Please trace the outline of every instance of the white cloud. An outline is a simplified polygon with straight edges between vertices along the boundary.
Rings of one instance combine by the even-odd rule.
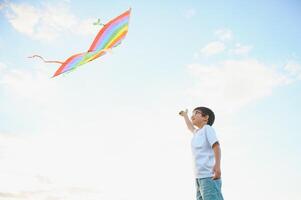
[[[230,112],[241,109],[240,108],[258,100],[264,97],[269,96],[276,87],[287,84],[289,82],[289,78],[273,69],[272,67],[253,59],[254,60],[229,60],[212,65],[191,64],[187,66],[189,70],[195,77],[195,86],[189,90],[190,94],[201,100],[200,102],[211,105],[217,109],[226,112]]]
[[[252,46],[248,45],[242,45],[238,43],[236,44],[234,49],[229,50],[229,53],[235,55],[247,55],[250,51],[252,48]]]
[[[27,35],[33,35],[35,34],[34,27],[39,21],[39,14],[32,6],[26,5],[20,5],[10,4],[10,8],[12,9],[12,13],[8,13],[7,16],[8,19],[12,26],[18,31]]]
[[[5,68],[6,70],[6,65],[5,64],[0,62],[0,74]]]
[[[88,154],[83,155],[83,152],[90,153],[90,147],[88,151],[78,148],[82,143],[79,139],[74,141],[75,138],[65,138],[67,135],[62,136],[42,134],[38,136],[25,136],[6,134],[0,133],[1,166],[0,167],[0,199],[12,198],[13,199],[27,199],[29,198],[33,200],[38,199],[45,200],[51,197],[57,197],[54,199],[90,199],[92,200],[101,198],[100,189],[96,187],[89,185],[85,176],[91,178],[91,174],[88,170],[83,173],[77,173],[82,169],[85,164],[86,158],[83,162],[79,163],[77,159],[84,159]],[[65,139],[74,140],[67,144]]]
[[[9,199],[12,200],[23,200],[27,199],[34,200],[50,200],[48,199],[55,200],[79,200],[83,199],[92,200],[103,199],[102,195],[89,189],[73,187],[69,187],[71,188],[57,188],[51,189],[47,188],[42,190],[24,191],[16,192],[0,192],[0,200],[5,200]]]
[[[186,134],[185,124],[176,112],[177,102],[160,103],[164,107],[146,108],[139,108],[135,106],[128,108],[124,105],[114,111],[109,104],[98,103],[90,103],[93,95],[89,95],[88,99],[79,98],[82,104],[78,107],[93,107],[93,111],[67,110],[62,109],[51,113],[44,119],[43,129],[37,134],[33,135],[17,134],[11,137],[0,134],[0,200],[10,199],[15,200],[29,199],[34,200],[68,200],[85,199],[89,200],[104,199],[139,199],[152,188],[152,193],[146,196],[146,200],[161,198],[183,199],[187,197],[194,198],[194,189],[192,164],[189,143],[190,135]],[[253,80],[256,87],[266,75],[266,81],[277,79],[263,84],[263,88],[273,88],[286,83],[279,74],[265,65],[255,60],[243,60],[241,61],[226,61],[222,63],[210,66],[191,65],[189,69],[196,77],[197,81],[209,85],[195,88],[194,92],[198,94],[202,91],[207,91],[209,96],[216,92],[221,94],[217,83],[212,88],[206,80],[212,78],[217,82],[222,79],[219,83],[225,83],[229,86],[220,89],[229,89],[231,84],[237,85],[241,84],[250,85]],[[240,139],[235,138],[231,128],[228,127],[217,133],[222,137],[224,143],[222,151],[224,156],[223,168],[225,197],[235,197],[233,199],[240,199],[245,187],[238,192],[232,192],[242,174],[249,180],[256,175],[266,176],[265,182],[259,184],[254,181],[247,181],[246,186],[251,187],[257,186],[261,188],[266,184],[272,185],[272,179],[277,174],[277,170],[268,172],[269,174],[262,173],[262,166],[253,165],[257,160],[250,159],[250,154],[240,153],[250,150],[252,156],[256,155],[252,148],[258,143],[241,140],[247,134],[246,130],[240,130],[240,134],[244,131],[244,135]],[[13,94],[17,96],[31,97],[19,92],[22,83],[32,87],[39,87],[29,85],[40,82],[40,78],[35,80],[36,74],[20,76],[18,72],[10,71],[5,66],[4,70],[13,81],[6,81],[6,87],[15,88]],[[65,92],[70,94],[56,103],[52,106],[65,106],[75,98],[65,88]],[[291,172],[278,179],[286,181],[295,175],[290,164],[282,169]],[[270,190],[258,189],[261,196],[274,194]],[[248,73],[252,73],[256,77],[249,80],[244,80]],[[31,99],[33,104],[40,102],[47,105],[48,101]],[[52,87],[50,83],[41,81],[42,87]],[[170,180],[174,178],[175,173],[179,182],[170,184]],[[83,94],[86,88],[76,88],[77,93]],[[40,89],[30,89],[35,97]],[[239,73],[243,73],[242,80],[238,80]],[[244,174],[246,170],[252,169],[252,173]],[[58,123],[52,123],[56,120],[61,121],[63,127]],[[27,82],[27,77],[31,77],[33,82]],[[106,111],[104,107],[110,107],[110,112]],[[21,83],[15,83],[16,79],[20,79]],[[237,98],[245,98],[240,93]],[[157,126],[149,126],[150,121]],[[233,100],[226,96],[225,101]],[[59,97],[52,96],[51,101]],[[254,199],[255,194],[247,199]],[[201,105],[204,96],[199,100]],[[239,70],[233,74],[231,70]],[[227,106],[233,106],[235,102],[231,103]],[[85,102],[91,104],[82,106]],[[122,114],[122,120],[117,119]],[[294,191],[291,187],[287,191]],[[223,94],[217,97],[224,98]],[[246,87],[242,89],[248,89],[252,86]],[[234,76],[235,81],[230,81]],[[251,90],[251,94],[257,93]],[[293,197],[297,195],[289,193]],[[227,79],[232,83],[227,83]],[[61,83],[59,87],[64,87]],[[212,91],[206,89],[216,89]],[[46,91],[42,95],[47,95]],[[237,149],[241,150],[237,154]],[[243,163],[242,167],[237,167]]]
[[[177,171],[182,170],[187,172],[190,168],[190,161],[182,167],[178,158],[179,154],[188,154],[183,159],[190,159],[189,147],[185,153],[181,151],[188,142],[184,139],[189,139],[186,134],[179,133],[184,127],[176,128],[170,133],[171,128],[166,126],[162,119],[156,112],[144,108],[144,112],[131,109],[127,111],[119,109],[117,113],[96,114],[79,119],[85,127],[84,131],[77,130],[76,125],[68,131],[64,131],[58,128],[53,132],[43,132],[33,135],[10,137],[3,138],[0,133],[0,148],[2,153],[0,169],[0,200],[10,197],[18,199],[33,199],[46,200],[54,197],[59,200],[92,199],[138,199],[152,188],[153,193],[149,194],[145,199],[153,199],[158,196],[168,197],[175,188],[181,189],[181,194],[172,194],[173,199],[189,195],[193,186],[191,179],[192,172],[178,174],[177,178],[189,184],[184,184],[184,188],[179,185],[168,188],[164,188]],[[116,125],[116,117],[122,113],[129,113],[125,118]],[[81,188],[88,191],[78,192],[70,191],[69,188]],[[145,129],[150,120],[158,126]],[[73,112],[68,115],[68,120],[74,120],[71,116],[77,114]],[[173,120],[180,120],[175,111]],[[157,181],[159,177],[165,177],[158,183]],[[144,120],[141,122],[141,115],[145,115]],[[152,173],[147,172],[151,167]],[[66,115],[61,111],[59,115]],[[170,142],[167,149],[166,142]],[[90,122],[95,119],[95,124]],[[162,132],[167,133],[162,137]],[[144,180],[149,180],[141,185]],[[158,167],[153,163],[159,163]]]
[[[11,104],[12,109],[16,113],[16,120],[20,120],[19,111],[24,105],[32,108],[29,118],[42,110],[47,110],[41,116],[41,127],[30,129],[35,133],[17,133],[11,137],[0,133],[0,200],[12,199],[50,200],[48,199],[68,200],[85,199],[89,200],[100,199],[139,199],[152,187],[153,192],[144,199],[154,199],[159,194],[164,197],[169,196],[174,187],[161,191],[179,169],[184,167],[185,171],[190,170],[190,165],[179,166],[177,170],[173,167],[178,159],[176,154],[170,152],[178,151],[179,144],[186,145],[182,141],[186,134],[166,134],[162,138],[162,132],[168,133],[167,128],[163,121],[166,116],[161,118],[162,109],[140,109],[135,106],[129,108],[126,104],[115,110],[116,105],[107,104],[100,101],[91,102],[97,95],[94,90],[90,93],[86,93],[87,87],[71,89],[75,85],[70,82],[66,85],[67,79],[61,79],[64,81],[50,79],[43,70],[14,70],[9,66],[3,68],[4,72],[0,75],[1,91],[9,92],[6,96],[7,100],[21,98],[15,105]],[[182,197],[191,192],[189,184],[185,184],[187,188],[182,188]],[[155,185],[156,179],[153,174],[166,177]],[[165,148],[167,142],[172,139],[174,143],[174,147]],[[190,176],[183,173],[179,178],[189,181]],[[150,121],[158,125],[145,130]],[[180,120],[175,110],[173,110],[174,120]],[[28,123],[36,123],[39,119],[28,119]],[[156,167],[152,163],[164,163],[164,166]],[[119,115],[125,116],[123,120],[116,121]],[[78,188],[85,191],[74,191],[69,188]],[[152,165],[152,173],[145,172]],[[106,95],[106,93],[97,92],[99,96]],[[61,97],[61,90],[67,95]],[[159,136],[162,142],[156,142]],[[144,185],[139,184],[147,179]],[[168,156],[169,163],[165,163]],[[142,121],[141,116],[146,116]],[[156,149],[152,148],[155,143]]]
[[[214,31],[214,35],[219,39],[216,41],[214,41],[209,43],[204,47],[200,50],[200,53],[194,53],[193,57],[196,59],[201,55],[208,56],[210,56],[218,54],[224,52],[224,51],[226,48],[225,42],[228,40],[231,40],[233,36],[232,35],[232,31],[229,29],[222,29]]]
[[[95,34],[98,28],[92,25],[92,19],[81,20],[76,17],[71,11],[67,3],[52,5],[46,4],[42,7],[35,7],[31,5],[27,4],[22,4],[10,3],[7,11],[6,16],[8,20],[14,29],[21,33],[26,35],[34,39],[41,40],[52,40],[58,38],[62,33],[85,34]],[[90,26],[86,25],[90,23]]]
[[[201,49],[201,54],[206,55],[204,56],[209,56],[217,54],[223,52],[225,50],[225,46],[223,42],[217,41],[213,41],[215,42],[212,42],[206,45],[205,47]]]
[[[213,105],[217,110],[221,110],[221,113],[228,113],[237,110],[262,98],[271,95],[273,90],[278,87],[293,82],[295,77],[300,77],[301,72],[301,68],[299,64],[295,62],[290,62],[284,67],[286,74],[276,70],[273,66],[269,66],[255,59],[242,59],[238,60],[232,59],[228,59],[221,62],[209,65],[196,63],[196,64],[187,65],[189,70],[195,77],[195,87],[188,89],[191,95],[199,99],[204,104]],[[201,53],[208,56],[223,52],[227,48],[223,41],[232,39],[232,31],[228,29],[215,30],[215,34],[221,41],[212,42],[202,48]],[[249,45],[241,45],[240,43],[236,43],[235,48],[229,50],[228,56],[239,55],[247,55],[253,47]],[[194,58],[198,58],[198,54],[194,53]]]
[[[0,1],[0,12],[5,6],[5,5],[2,1],[2,4]]]
[[[217,30],[214,32],[214,36],[215,35],[222,41],[231,40],[233,36],[233,34],[231,30],[229,29],[219,29],[221,30]]]
[[[295,78],[300,79],[301,79],[301,64],[294,60],[290,60],[290,62],[289,60],[285,66],[284,65],[284,69],[287,73],[291,74],[289,75]]]
[[[81,35],[96,35],[99,30],[99,26],[92,25],[92,22],[96,20],[93,18],[89,18],[87,19],[81,20],[77,20],[79,21],[77,25],[75,26],[77,27],[74,32],[75,33]]]
[[[7,67],[3,68],[2,72],[0,76],[0,87],[16,99],[16,98],[28,100],[35,103],[42,104],[46,104],[57,100],[54,97],[59,94],[60,88],[56,82],[49,78],[49,71],[45,70],[42,68],[43,64],[38,68],[34,68],[34,73],[28,70],[19,70],[7,68]],[[1,71],[1,64],[0,69]]]
[[[187,10],[186,10],[184,14],[184,16],[186,19],[190,19],[196,15],[196,10],[192,8],[191,8]]]
[[[9,0],[2,0],[4,1],[0,2],[0,11],[6,7],[7,7],[7,6],[9,2]]]

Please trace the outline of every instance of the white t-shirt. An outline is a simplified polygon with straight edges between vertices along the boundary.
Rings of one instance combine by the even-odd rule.
[[[212,148],[212,145],[218,141],[216,134],[213,128],[209,125],[205,125],[200,129],[196,129],[196,130],[193,135],[193,137],[191,141],[192,152],[194,157],[194,161],[195,173],[196,178],[205,178],[214,176],[213,169],[215,162],[214,152]]]

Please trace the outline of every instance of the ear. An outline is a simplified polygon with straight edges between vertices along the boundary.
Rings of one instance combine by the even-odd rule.
[[[205,118],[205,119],[208,123],[209,117],[209,115],[206,115]]]

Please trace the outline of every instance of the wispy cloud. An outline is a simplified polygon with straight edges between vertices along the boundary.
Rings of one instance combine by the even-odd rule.
[[[229,53],[233,55],[238,55],[243,56],[241,55],[246,55],[251,51],[252,47],[253,46],[247,45],[242,45],[239,43],[238,42],[235,46],[235,48],[229,50]]]
[[[199,55],[207,56],[207,57],[222,53],[223,52],[225,51],[226,47],[226,42],[233,39],[233,34],[231,30],[229,29],[218,29],[220,30],[216,30],[213,35],[218,40],[209,43],[204,46],[200,51],[201,52],[194,53],[194,57],[196,58],[200,56]]]
[[[194,53],[194,57],[197,58],[201,55],[207,56],[207,57],[211,56],[225,52],[226,48],[227,49],[229,50],[227,52],[231,55],[243,56],[248,54],[251,51],[252,47],[251,45],[243,45],[239,43],[235,44],[234,48],[229,47],[233,41],[233,34],[231,30],[229,29],[220,29],[215,31],[214,32],[214,37],[218,40],[209,43],[204,46],[200,51],[201,52]]]
[[[93,177],[89,172],[77,174],[80,170],[79,163],[76,164],[75,157],[65,151],[66,147],[63,143],[57,141],[58,137],[49,135],[41,135],[36,137],[32,137],[0,133],[0,148],[2,156],[0,158],[1,162],[0,171],[0,175],[1,179],[0,184],[0,199],[4,199],[8,198],[13,199],[34,199],[45,200],[50,198],[62,200],[72,199],[90,199],[92,200],[102,198],[99,187],[90,186],[89,181],[85,180],[83,175]],[[81,152],[81,150],[72,145],[68,146],[74,150],[79,149],[72,155],[76,155],[77,159],[83,159]],[[74,176],[81,177],[75,182]],[[77,147],[81,144],[77,139]],[[63,161],[68,157],[68,162]],[[84,162],[88,160],[81,160]],[[73,171],[71,174],[69,170]],[[65,165],[69,162],[68,166]]]
[[[71,11],[69,5],[66,3],[62,3],[53,5],[49,4],[44,4],[39,7],[35,7],[29,4],[21,3],[9,3],[7,7],[6,17],[14,29],[19,32],[26,35],[31,38],[38,40],[53,40],[59,37],[62,33],[85,34],[95,34],[98,27],[92,25],[93,19],[89,19],[81,20],[76,17]]]
[[[6,65],[4,63],[0,62],[0,72],[2,72],[5,68],[6,70]]]
[[[229,29],[221,29],[214,32],[214,36],[219,38],[219,40],[210,43],[201,49],[201,55],[210,56],[222,53],[229,58],[227,58],[221,61],[213,61],[211,65],[200,63],[194,63],[187,66],[188,70],[194,76],[195,86],[189,89],[189,94],[199,99],[205,104],[210,104],[222,113],[228,113],[239,110],[243,107],[272,94],[272,93],[277,87],[291,83],[293,81],[292,74],[299,74],[299,65],[296,63],[290,63],[285,67],[286,73],[281,72],[281,70],[277,70],[274,66],[268,65],[253,58],[244,59],[235,57],[232,56],[239,56],[248,55],[253,46],[249,45],[241,45],[240,43],[236,43],[234,48],[230,49],[227,45],[231,45],[233,38],[233,32]],[[225,51],[225,49],[229,49],[229,51]]]
[[[74,34],[83,35],[96,35],[96,33],[99,29],[99,27],[97,26],[92,25],[92,21],[93,22],[96,20],[93,18],[89,18],[81,20],[77,19],[77,22],[76,26],[72,27],[72,31]]]
[[[33,71],[28,70],[24,69],[16,69],[13,67],[9,67],[3,63],[0,63],[0,72],[2,72],[0,76],[0,88],[1,88],[16,99],[17,98],[30,101],[34,103],[40,104],[44,104],[49,103],[55,101],[55,96],[59,94],[59,87],[56,82],[52,81],[49,77],[50,71],[44,70],[48,68],[41,68],[41,66]]]
[[[223,43],[219,41],[216,41],[212,42],[206,45],[206,46],[202,48],[200,52],[202,53],[200,54],[207,56],[211,56],[222,52],[225,50],[225,46],[224,43]]]
[[[218,29],[220,30],[216,30],[214,33],[214,34],[219,40],[224,41],[231,40],[233,38],[233,34],[231,30],[229,29]]]
[[[5,1],[0,2],[0,11],[6,7],[8,5],[9,1],[7,0],[3,0]]]
[[[250,60],[226,60],[222,62],[211,65],[195,64],[188,65],[187,67],[190,73],[192,73],[195,78],[195,86],[189,90],[190,94],[199,99],[203,103],[212,105],[214,107],[225,112],[231,112],[239,109],[264,97],[271,95],[274,89],[282,85],[289,83],[289,78],[286,76],[278,72],[271,66],[269,66],[254,59]]]
[[[22,200],[26,199],[35,200],[50,200],[48,199],[55,200],[82,200],[80,199],[94,200],[98,199],[103,198],[101,194],[96,191],[93,191],[89,189],[73,187],[69,187],[71,188],[57,188],[53,189],[35,190],[30,191],[10,192],[0,192],[0,199],[3,200],[9,199],[16,200]]]
[[[289,60],[285,66],[284,65],[284,70],[288,73],[293,77],[297,79],[301,79],[301,64],[294,60],[290,60],[290,62]]]

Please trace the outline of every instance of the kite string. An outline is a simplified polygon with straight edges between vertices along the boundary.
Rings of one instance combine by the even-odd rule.
[[[38,55],[34,55],[32,56],[28,56],[28,58],[36,58],[36,57],[41,59],[42,60],[46,63],[57,63],[62,64],[65,62],[57,61],[51,61],[45,60],[42,56]]]

